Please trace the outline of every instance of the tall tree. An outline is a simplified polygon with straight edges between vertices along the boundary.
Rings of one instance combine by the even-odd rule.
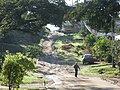
[[[49,23],[56,24],[54,25],[61,26],[63,18],[65,12],[64,5],[65,7],[65,3],[63,2],[60,3],[60,2],[56,4],[57,3],[50,3],[50,1],[48,0],[0,0],[0,29],[3,33],[4,32],[8,30],[21,30],[31,32],[33,33],[39,31],[40,33],[42,26],[44,26]]]
[[[91,0],[93,1],[88,1],[85,3],[80,3],[80,5],[77,5],[75,9],[70,13],[73,14],[69,16],[73,17],[77,21],[85,19],[88,21],[88,25],[89,25],[93,28],[97,30],[104,29],[106,33],[108,33],[114,25],[115,22],[114,19],[117,18],[120,10],[120,6],[118,2],[116,1],[118,0]]]

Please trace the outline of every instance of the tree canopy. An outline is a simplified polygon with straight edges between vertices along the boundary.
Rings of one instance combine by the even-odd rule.
[[[42,27],[43,26],[44,26],[49,23],[54,24],[58,26],[61,26],[63,19],[63,18],[65,11],[65,4],[64,0],[57,0],[57,2],[53,3],[54,1],[55,0],[0,0],[0,29],[2,32],[6,32],[8,30],[21,30],[25,31],[32,32],[40,31]],[[49,1],[53,1],[53,2],[51,2]]]
[[[93,28],[97,30],[104,29],[102,30],[106,30],[105,32],[107,33],[111,28],[112,27],[114,26],[114,20],[116,17],[117,19],[119,14],[120,8],[120,6],[118,2],[116,1],[118,0],[91,0],[93,1],[88,1],[85,3],[81,3],[75,7],[75,9],[71,12],[70,12],[69,16],[77,21],[83,20],[87,20],[88,21],[88,25],[89,25]]]

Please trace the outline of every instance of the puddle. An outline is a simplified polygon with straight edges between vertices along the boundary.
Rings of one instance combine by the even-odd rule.
[[[46,75],[46,79],[47,78],[50,80],[54,81],[53,85],[60,84],[63,82],[59,79],[58,78],[56,75]]]

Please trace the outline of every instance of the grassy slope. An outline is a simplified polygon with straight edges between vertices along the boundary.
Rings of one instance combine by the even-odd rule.
[[[24,50],[24,46],[38,44],[40,44],[40,41],[41,37],[40,36],[31,34],[26,32],[18,31],[9,31],[11,32],[7,33],[7,36],[4,40],[4,42],[0,42],[0,51],[2,52],[6,52],[4,51],[9,50],[9,52],[13,53],[18,52],[22,52]],[[42,82],[47,80],[42,76],[40,76],[44,78],[39,78],[39,77],[30,73],[24,77],[23,82],[24,83],[29,83]],[[2,83],[2,77],[0,74],[0,83]]]
[[[79,60],[81,60],[81,56],[78,56],[77,53],[74,52],[79,52],[79,49],[78,51],[77,46],[81,46],[83,44],[80,36],[78,35],[80,34],[66,34],[68,35],[63,35],[59,37],[59,40],[56,40],[55,45],[55,47],[57,51],[58,52],[62,55],[65,56],[63,55],[72,56],[75,58]],[[65,41],[69,42],[67,44],[71,44],[75,47],[71,47],[73,48],[69,49],[71,51],[63,50],[62,51],[62,46],[66,44],[64,43],[62,42],[66,42]]]
[[[27,74],[25,77],[24,75],[23,82],[25,84],[38,83],[43,83],[44,81],[47,82],[49,81],[42,75],[38,75],[40,76],[34,74],[31,72],[27,73]]]
[[[57,52],[62,53],[63,58],[65,56],[66,58],[65,54],[66,55],[70,58],[71,57],[74,59],[76,59],[80,61],[82,60],[82,57],[77,55],[74,51],[83,51],[81,50],[77,50],[76,47],[78,46],[82,46],[83,43],[80,36],[78,35],[80,34],[70,34],[72,35],[68,34],[66,35],[60,36],[59,41],[58,39],[55,43],[55,46],[57,50]],[[114,77],[120,77],[120,75],[118,71],[118,68],[112,68],[112,65],[108,64],[104,64],[102,65],[99,64],[95,65],[89,65],[82,69],[81,69],[80,73],[84,75],[91,76],[99,76]],[[74,46],[74,48],[71,48],[71,51],[72,51],[74,52],[67,52],[69,51],[63,50],[61,49],[62,45],[65,45],[61,42],[67,41],[66,40],[70,42],[69,44],[75,45]],[[67,59],[63,59],[67,61],[68,57]]]
[[[20,52],[24,50],[24,46],[30,45],[39,44],[40,42],[41,37],[38,35],[34,35],[30,33],[19,31],[13,31],[15,30],[11,31],[6,34],[6,38],[4,38],[4,40],[0,42],[0,51],[2,52],[6,52],[4,51],[8,50],[13,53],[18,52]]]
[[[110,64],[102,64],[100,65],[94,65],[88,66],[82,69],[81,69],[80,73],[84,75],[91,76],[100,76],[105,77],[103,76],[108,77],[120,77],[120,72],[119,74],[118,68],[112,68],[112,65]]]

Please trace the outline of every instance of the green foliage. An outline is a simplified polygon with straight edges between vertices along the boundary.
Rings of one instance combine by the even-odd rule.
[[[81,74],[85,75],[89,76],[87,75],[92,76],[100,76],[105,77],[103,76],[108,77],[120,77],[120,76],[119,72],[117,68],[112,68],[110,64],[101,64],[99,65],[94,65],[83,68],[80,72]]]
[[[111,30],[111,27],[114,27],[115,22],[114,22],[113,18],[118,18],[119,13],[120,9],[120,6],[118,2],[116,1],[118,0],[93,0],[91,1],[92,0],[88,1],[85,3],[81,3],[75,7],[75,9],[69,13],[70,18],[74,18],[72,19],[77,21],[86,20],[87,20],[89,25],[92,27],[90,28],[93,28],[97,30],[101,30],[99,29],[105,30],[106,33],[110,32],[108,31]]]
[[[94,35],[90,34],[91,35],[87,35],[85,39],[85,43],[87,47],[91,47],[94,46],[94,45],[96,41],[96,37]]]
[[[8,86],[11,88],[14,86],[19,87],[19,86],[22,82],[24,76],[26,72],[26,71],[30,71],[34,69],[34,64],[31,59],[26,56],[22,55],[24,54],[18,53],[14,55],[13,55],[9,53],[7,53],[5,57],[5,60],[3,64],[2,68],[3,82],[10,85]]]
[[[120,62],[120,41],[118,40],[119,41],[114,41],[113,44],[112,48],[113,48],[112,54],[114,59],[115,59],[116,63]]]
[[[0,54],[0,62],[3,62],[4,60],[4,56],[1,52]]]
[[[103,37],[99,37],[101,38],[97,39],[97,42],[96,42],[94,47],[95,53],[99,60],[107,60],[107,59],[111,54],[111,47],[112,43],[111,40],[108,39]],[[109,61],[108,60],[108,62],[109,62]]]
[[[0,14],[2,17],[0,19],[0,24],[1,22],[0,29],[1,31],[5,33],[6,32],[9,30],[21,30],[29,32],[35,33],[39,31],[40,32],[45,32],[41,29],[42,27],[43,26],[44,26],[49,23],[54,24],[58,26],[61,26],[63,18],[65,11],[65,2],[60,2],[60,1],[56,3],[50,3],[49,0],[0,0]]]
[[[39,75],[35,75],[31,72],[28,72],[24,77],[22,81],[24,85],[25,84],[40,83],[44,83],[45,80],[46,84],[48,82],[46,78],[42,75],[37,76]]]
[[[82,38],[83,36],[84,40],[87,35],[87,32],[83,30],[81,30],[81,33],[80,31]]]
[[[32,47],[32,45],[28,45],[25,49],[25,51],[24,52],[28,54],[29,57],[33,58],[37,58],[43,54],[42,52],[42,48],[41,47],[37,45],[33,45]]]
[[[111,50],[112,46],[112,41],[104,37],[99,37],[99,38],[95,36],[94,37],[91,33],[90,35],[87,35],[86,39],[85,37],[85,41],[84,45],[86,46],[90,53],[92,53],[92,55],[97,57],[97,59],[101,61],[102,60],[110,63],[112,60],[112,56],[111,52],[112,48]]]

